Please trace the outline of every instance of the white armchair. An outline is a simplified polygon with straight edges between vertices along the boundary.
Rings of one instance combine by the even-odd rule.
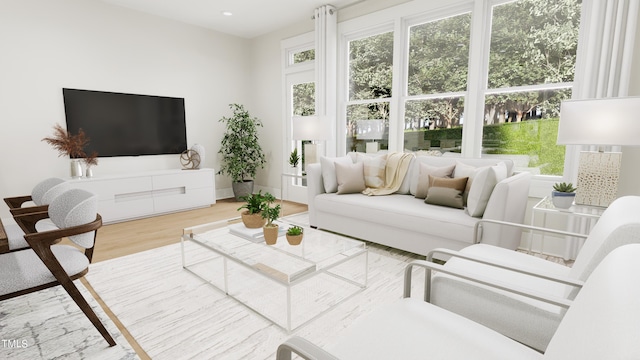
[[[636,244],[613,250],[588,279],[574,301],[542,295],[538,298],[569,308],[552,338],[546,352],[541,353],[473,321],[426,302],[411,298],[407,298],[380,309],[357,322],[340,335],[340,341],[323,349],[302,338],[294,337],[279,346],[276,358],[280,360],[290,360],[293,352],[307,359],[368,359],[567,359],[640,359],[640,304],[637,300],[640,296],[640,245]],[[450,273],[444,266],[424,261],[416,261],[409,266],[418,266]],[[531,326],[523,322],[522,327]]]
[[[584,281],[588,279],[594,269],[610,251],[622,245],[640,242],[640,197],[630,196],[617,199],[606,210],[587,238],[572,268],[526,254],[484,244],[472,245],[458,252],[442,249],[435,250],[426,257],[429,262],[432,257],[452,256],[443,267],[450,271],[478,274],[511,288],[516,286],[539,294],[572,300],[579,291]],[[427,271],[425,300],[484,325],[540,351],[545,351],[566,311],[563,307],[547,303],[441,273],[432,275]],[[580,235],[517,224],[500,223],[509,226],[516,226],[574,236]]]

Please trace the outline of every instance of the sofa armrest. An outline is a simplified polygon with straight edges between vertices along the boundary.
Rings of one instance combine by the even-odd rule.
[[[431,272],[434,271],[453,276],[479,284],[487,286],[547,303],[565,308],[569,308],[572,302],[571,300],[538,292],[527,288],[499,281],[492,278],[465,271],[449,269],[445,266],[424,260],[414,260],[405,267],[403,297],[407,298],[411,296],[411,283],[413,267],[421,267],[425,269],[425,281],[424,300],[429,302],[430,298],[430,286]],[[582,283],[574,285],[582,287]]]
[[[322,177],[321,167],[320,163],[315,163],[306,165],[307,193],[308,206],[309,222],[310,226],[317,226],[316,217],[316,213],[315,204],[314,200],[317,195],[325,193],[324,185]]]
[[[492,193],[483,216],[483,219],[495,220],[523,224],[525,216],[529,193],[529,187],[531,179],[531,174],[527,172],[521,172],[505,179],[496,185]],[[522,229],[512,227],[496,226],[486,224],[483,228],[481,242],[514,250],[520,245],[521,239]]]

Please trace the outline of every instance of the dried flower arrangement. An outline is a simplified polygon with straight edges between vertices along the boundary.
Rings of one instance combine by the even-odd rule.
[[[88,167],[97,165],[98,161],[97,158],[98,154],[95,152],[89,155],[85,154],[84,147],[89,143],[89,139],[85,134],[82,129],[79,129],[78,134],[74,135],[64,129],[59,123],[54,126],[54,135],[51,137],[46,137],[41,140],[52,146],[56,150],[57,150],[60,156],[66,155],[73,159],[74,158],[83,158],[83,160]]]

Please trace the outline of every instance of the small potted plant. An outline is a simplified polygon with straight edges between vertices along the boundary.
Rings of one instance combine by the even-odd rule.
[[[265,200],[265,195],[260,192],[253,194],[249,194],[240,198],[245,201],[245,204],[238,208],[237,210],[245,209],[241,214],[242,221],[247,228],[258,228],[262,227],[266,223],[266,219],[262,216],[262,212],[267,204]]]
[[[576,188],[574,187],[572,183],[567,183],[563,182],[561,183],[557,183],[553,185],[552,198],[553,205],[558,208],[567,209],[571,207],[574,201]]]
[[[265,205],[262,211],[261,215],[267,222],[263,227],[263,232],[265,241],[268,245],[272,245],[276,243],[278,235],[279,228],[278,224],[272,223],[279,217],[281,208],[279,204],[274,207],[269,206],[275,201],[275,197],[269,193],[264,194]]]
[[[298,166],[300,159],[297,148],[294,148],[290,155],[289,162],[290,166],[295,168],[296,167]]]
[[[294,226],[289,227],[286,233],[286,237],[289,244],[292,245],[298,245],[301,243],[303,236],[303,231],[304,231],[302,227],[294,225]]]

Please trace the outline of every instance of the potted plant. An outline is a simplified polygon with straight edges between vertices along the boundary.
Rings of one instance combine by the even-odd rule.
[[[288,228],[287,232],[286,233],[286,238],[289,244],[292,245],[298,245],[301,243],[303,236],[303,231],[304,231],[302,227],[294,225],[294,226]]]
[[[245,204],[238,208],[237,210],[245,209],[241,214],[242,221],[247,228],[258,228],[262,227],[266,223],[266,219],[262,217],[262,212],[267,204],[265,201],[265,196],[260,191],[255,194],[249,194],[240,198],[245,201]]]
[[[290,155],[289,162],[290,166],[295,168],[296,167],[298,166],[300,159],[297,148],[294,148]]]
[[[567,183],[563,182],[561,183],[557,183],[553,185],[552,197],[552,201],[555,207],[563,209],[567,209],[571,207],[574,201],[576,188],[574,187],[572,183]]]
[[[279,217],[281,208],[279,204],[274,207],[269,206],[275,201],[275,197],[269,193],[266,193],[264,197],[265,201],[265,206],[262,211],[262,217],[268,221],[263,227],[263,232],[265,241],[268,245],[272,245],[276,243],[278,235],[279,228],[278,224],[272,223]]]
[[[240,201],[241,197],[253,193],[253,182],[258,168],[264,168],[265,156],[258,141],[258,133],[257,128],[263,126],[260,120],[251,116],[243,106],[238,104],[230,104],[230,107],[233,111],[233,116],[229,117],[224,117],[218,121],[225,123],[226,130],[222,140],[219,152],[222,156],[221,166],[220,170],[222,174],[226,174],[230,176],[232,180],[232,187],[236,201]]]

